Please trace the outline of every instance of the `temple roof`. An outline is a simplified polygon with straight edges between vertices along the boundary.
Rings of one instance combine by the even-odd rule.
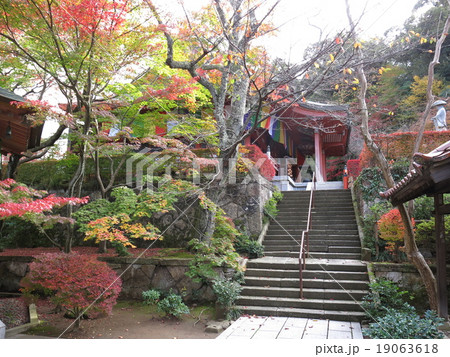
[[[329,112],[334,112],[339,111],[348,112],[349,109],[347,105],[341,105],[326,103],[322,103],[310,101],[298,101],[297,104],[307,109],[310,109],[318,111]]]
[[[395,205],[400,204],[424,195],[428,195],[444,193],[450,193],[450,141],[447,142],[427,154],[416,153],[413,158],[413,169],[399,182],[391,188],[384,192],[380,193],[381,197],[388,199]]]
[[[5,89],[0,87],[0,100],[3,101],[8,101],[6,102],[15,101],[24,102],[25,100],[26,99],[16,94]]]

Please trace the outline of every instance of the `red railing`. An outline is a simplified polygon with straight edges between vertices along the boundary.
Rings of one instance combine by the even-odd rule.
[[[316,189],[316,180],[315,173],[313,173],[310,198],[309,205],[306,229],[302,231],[302,235],[299,254],[299,266],[300,298],[303,299],[303,271],[306,267],[306,259],[309,255],[309,232],[311,228],[311,221],[312,209],[314,206],[314,193]]]

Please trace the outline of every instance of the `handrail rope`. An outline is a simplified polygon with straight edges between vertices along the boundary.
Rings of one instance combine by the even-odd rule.
[[[316,188],[316,181],[315,172],[313,173],[311,191],[309,205],[307,222],[306,229],[302,231],[302,235],[299,254],[299,274],[300,294],[300,298],[303,299],[303,271],[306,267],[306,257],[309,257],[309,231],[312,225],[311,223],[312,219],[312,209],[314,206],[314,192]],[[305,249],[305,236],[306,238],[306,252]]]

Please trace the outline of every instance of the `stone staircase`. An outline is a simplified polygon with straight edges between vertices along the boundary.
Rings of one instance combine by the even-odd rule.
[[[300,299],[298,257],[302,231],[306,226],[310,191],[296,191],[284,192],[284,197],[278,206],[279,212],[275,220],[271,221],[263,243],[265,247],[265,257],[248,261],[244,284],[238,306],[244,314],[256,315],[318,318],[345,321],[361,321],[364,315],[358,303],[368,292],[368,278],[366,265],[361,262],[360,244],[355,216],[349,190],[315,191],[315,207],[312,213],[312,228],[309,235],[310,255],[306,263],[306,268],[303,272],[304,299]]]

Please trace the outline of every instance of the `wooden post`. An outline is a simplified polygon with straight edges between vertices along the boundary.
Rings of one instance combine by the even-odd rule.
[[[443,198],[443,194],[437,194],[434,196],[435,210],[436,254],[437,274],[437,285],[438,307],[438,315],[448,321],[448,300],[447,295],[446,272],[446,256],[445,237],[444,216],[440,209],[444,205]]]
[[[322,146],[321,155],[321,161],[322,177],[324,182],[327,182],[326,165],[326,159],[325,150],[323,150],[323,146],[322,139],[321,140],[321,148]]]
[[[315,129],[314,136],[315,156],[315,173],[316,171],[317,182],[324,182],[322,172],[322,141],[320,135],[320,131],[317,129]]]

